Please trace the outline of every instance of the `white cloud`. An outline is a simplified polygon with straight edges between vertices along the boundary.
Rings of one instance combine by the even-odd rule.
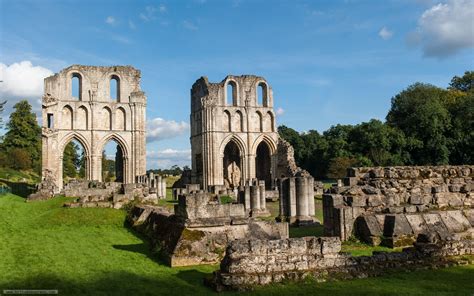
[[[378,34],[382,39],[386,40],[390,39],[393,35],[393,31],[388,30],[387,27],[384,26],[379,32]]]
[[[107,24],[111,25],[115,25],[116,23],[116,19],[114,17],[110,16],[108,16],[105,21]]]
[[[0,76],[1,84],[0,93],[2,97],[6,99],[15,98],[27,98],[31,99],[41,97],[43,94],[44,78],[53,75],[52,71],[46,68],[39,66],[33,66],[30,61],[21,61],[21,62],[12,64],[8,66],[0,62]]]
[[[285,110],[283,108],[279,107],[276,111],[276,115],[279,116],[283,115],[285,112]]]
[[[160,4],[157,9],[155,6],[147,6],[145,7],[145,11],[139,14],[139,17],[142,21],[147,22],[157,19],[157,15],[156,17],[157,12],[163,14],[167,12],[167,8],[164,4]]]
[[[147,121],[147,141],[150,142],[159,141],[165,139],[173,138],[184,134],[189,131],[189,124],[183,121],[179,122],[172,120],[166,120],[162,118],[155,118]]]
[[[198,28],[193,22],[186,20],[182,22],[183,27],[189,30],[194,31],[198,30]]]
[[[174,165],[177,165],[181,167],[186,166],[191,166],[191,149],[179,150],[168,148],[160,151],[147,150],[147,166],[149,169],[156,168],[168,168]]]
[[[446,57],[454,54],[463,49],[474,47],[474,1],[470,0],[450,0],[445,3],[439,3],[426,10],[420,17],[418,21],[418,26],[415,31],[409,34],[408,39],[409,44],[421,47],[425,56],[432,57]]]
[[[7,104],[3,113],[3,122],[7,121],[8,114],[10,114],[15,103],[25,99],[29,101],[32,106],[33,111],[37,114],[37,118],[40,119],[41,113],[41,98],[43,94],[44,78],[53,75],[52,71],[46,68],[39,66],[33,66],[31,61],[21,61],[21,62],[8,65],[0,63],[0,90],[0,101],[2,102],[6,100]]]
[[[136,29],[136,27],[135,23],[129,20],[128,24],[129,24],[130,29]]]

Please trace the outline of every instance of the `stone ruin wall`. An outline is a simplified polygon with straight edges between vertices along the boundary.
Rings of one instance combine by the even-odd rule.
[[[452,256],[467,255],[474,255],[474,240],[469,240],[446,242],[442,244],[427,244],[419,243],[414,247],[405,249],[401,252],[388,253],[382,252],[376,252],[371,256],[354,257],[346,253],[341,252],[341,240],[336,237],[306,237],[275,240],[239,240],[231,242],[227,249],[219,271],[215,273],[213,278],[208,284],[218,291],[230,289],[245,290],[257,285],[263,285],[290,280],[295,281],[303,280],[309,277],[319,280],[361,278],[380,275],[398,269],[402,270],[422,268],[435,268],[453,264],[466,264],[465,260]]]
[[[231,241],[239,239],[273,239],[288,238],[288,224],[253,220],[248,217],[242,204],[222,204],[209,193],[200,192],[192,194],[179,196],[179,203],[175,206],[174,215],[164,208],[153,206],[136,206],[127,219],[134,229],[146,235],[151,241],[155,248],[159,249],[163,260],[172,267],[219,263],[223,257],[227,246]]]
[[[422,167],[399,167],[353,168],[348,170],[348,176],[344,181],[345,186],[332,188],[329,193],[323,195],[324,221],[325,235],[338,236],[345,241],[355,234],[370,243],[379,244],[381,236],[392,236],[391,244],[407,245],[414,241],[420,233],[434,233],[440,240],[456,233],[472,234],[472,228],[474,224],[474,203],[473,184],[474,166],[426,166]]]

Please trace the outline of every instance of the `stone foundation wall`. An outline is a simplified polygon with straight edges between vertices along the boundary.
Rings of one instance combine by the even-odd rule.
[[[339,236],[342,240],[346,240],[354,234],[354,224],[357,218],[362,216],[377,215],[377,219],[381,219],[379,215],[392,216],[400,214],[419,213],[451,209],[465,210],[474,207],[473,181],[474,171],[474,166],[426,166],[424,167],[400,167],[352,168],[348,170],[348,176],[344,181],[344,186],[332,188],[328,193],[323,195],[324,220],[325,234],[332,236]],[[380,223],[385,226],[385,221]]]
[[[359,278],[379,275],[398,268],[406,270],[422,267],[439,267],[457,263],[457,259],[450,256],[469,255],[474,255],[474,240],[446,242],[442,244],[417,244],[416,247],[408,248],[401,252],[388,253],[378,252],[371,256],[353,257],[345,253],[341,253],[341,242],[339,238],[331,237],[306,237],[275,240],[240,240],[230,243],[226,251],[226,255],[222,261],[220,271],[216,272],[213,279],[210,283],[216,290],[235,289],[241,290],[251,288],[256,285],[265,285],[286,280],[298,281],[310,277],[322,280],[330,278],[342,279]]]
[[[252,220],[245,216],[245,211],[242,204],[220,204],[208,200],[209,193],[198,193],[188,196],[180,196],[180,202],[175,208],[175,215],[162,208],[153,206],[136,206],[128,217],[129,222],[135,229],[144,234],[150,239],[154,248],[159,250],[164,261],[172,267],[218,263],[223,257],[227,246],[231,241],[239,239],[279,239],[288,237],[288,224]]]
[[[124,205],[134,200],[142,202],[155,204],[158,200],[156,193],[151,193],[146,185],[135,183],[125,184],[113,182],[102,182],[79,180],[72,181],[65,186],[61,192],[62,195],[70,197],[77,197],[75,201],[65,204],[65,207],[69,207],[73,208],[84,207],[91,208],[96,207],[120,209]]]

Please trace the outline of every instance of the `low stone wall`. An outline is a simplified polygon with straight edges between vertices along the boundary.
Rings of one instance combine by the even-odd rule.
[[[345,241],[355,233],[354,228],[355,221],[360,217],[374,215],[379,222],[382,216],[407,215],[413,213],[423,213],[451,209],[466,210],[474,207],[473,181],[474,171],[474,166],[428,166],[424,167],[400,167],[352,168],[348,170],[348,176],[344,181],[344,186],[331,188],[330,192],[323,195],[323,209],[325,234],[339,237]],[[385,226],[385,221],[381,221],[381,225]]]
[[[126,184],[111,182],[100,182],[80,180],[68,183],[61,192],[65,196],[78,198],[73,202],[69,203],[65,203],[65,207],[77,208],[80,207],[91,208],[96,207],[120,209],[124,205],[134,200],[144,203],[149,203],[156,204],[158,199],[156,194],[150,194],[149,189],[146,185],[136,183]]]
[[[329,278],[341,279],[360,278],[380,275],[398,268],[404,270],[425,267],[440,267],[465,261],[450,256],[469,255],[474,255],[474,240],[446,242],[442,244],[418,244],[401,252],[390,253],[378,252],[371,256],[353,257],[345,253],[341,253],[341,242],[339,238],[331,237],[306,237],[275,240],[240,240],[231,242],[227,248],[225,256],[221,263],[220,271],[216,272],[210,284],[217,290],[234,289],[243,290],[251,288],[256,285],[265,285],[286,280],[296,281],[311,277],[321,280],[325,280]]]
[[[372,245],[377,245],[382,244],[389,247],[400,247],[412,245],[417,239],[420,234],[430,237],[430,241],[439,241],[451,239],[457,240],[474,238],[474,209],[460,210],[433,211],[422,213],[386,214],[376,214],[360,216],[355,220],[354,229],[354,235],[361,240]]]

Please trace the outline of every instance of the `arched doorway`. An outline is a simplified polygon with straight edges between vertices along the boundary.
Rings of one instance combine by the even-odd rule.
[[[272,178],[271,171],[271,155],[269,146],[266,142],[262,141],[257,147],[256,158],[256,179],[265,181],[265,183],[267,188],[271,187],[271,182]]]
[[[124,154],[121,145],[113,139],[108,141],[104,148],[102,152],[102,159],[101,170],[102,182],[115,182],[124,183]]]
[[[75,138],[72,138],[64,147],[62,154],[61,161],[61,174],[63,183],[67,183],[72,180],[84,180],[88,178],[89,174],[89,167],[88,158],[86,154],[86,151],[82,143]]]
[[[230,141],[226,146],[224,150],[223,164],[223,168],[224,184],[227,188],[233,189],[240,186],[242,178],[242,169],[240,151],[238,147],[234,141]]]

